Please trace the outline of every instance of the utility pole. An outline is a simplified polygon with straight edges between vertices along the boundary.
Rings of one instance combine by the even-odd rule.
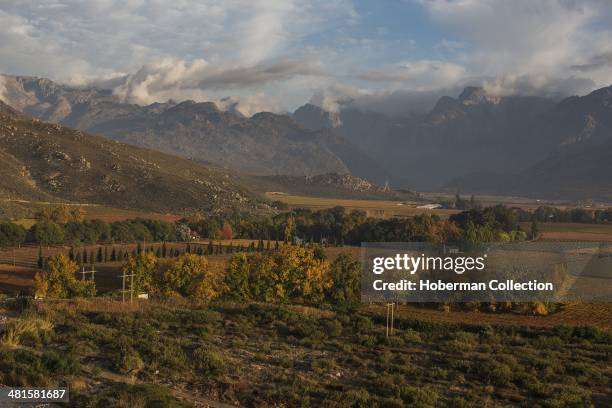
[[[129,274],[129,275],[124,271],[123,270],[123,274],[118,277],[122,277],[122,303],[125,303],[125,293],[127,292],[126,287],[126,278],[130,278],[130,303],[132,302],[133,298],[133,283],[134,273]]]
[[[82,276],[82,280],[84,281],[86,280],[85,276],[86,274],[90,274],[90,278],[91,282],[95,283],[95,272],[96,272],[94,267],[92,264],[91,269],[92,270],[86,271],[84,266],[82,266],[82,270],[81,272]]]
[[[387,303],[386,328],[386,337],[392,336],[393,335],[394,323],[394,303]]]
[[[134,275],[132,272],[130,275],[130,303],[134,302],[133,301],[133,289],[134,279]]]

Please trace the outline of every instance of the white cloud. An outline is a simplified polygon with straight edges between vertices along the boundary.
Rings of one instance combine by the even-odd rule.
[[[583,64],[593,56],[612,51],[612,32],[609,25],[597,26],[601,19],[611,15],[612,3],[595,0],[590,1],[552,0],[527,1],[483,0],[427,0],[422,3],[434,23],[454,36],[453,40],[469,44],[470,50],[465,51],[460,58],[473,76],[503,78],[498,83],[512,83],[514,78],[534,77],[528,81],[534,86],[542,82],[544,91],[552,82],[561,86],[560,91],[566,86],[557,78],[568,78],[571,83],[580,78],[572,68]],[[592,72],[586,77],[594,81],[593,86],[607,86],[612,80],[612,69],[608,66],[596,72]]]
[[[456,63],[434,60],[419,60],[411,62],[406,62],[384,69],[371,70],[359,75],[358,77],[365,80],[375,82],[398,82],[414,90],[419,90],[444,87],[455,83],[465,75],[466,71],[464,67]]]
[[[114,87],[114,93],[120,100],[143,105],[173,99],[177,100],[192,99],[198,101],[217,101],[223,106],[231,106],[246,115],[251,115],[256,107],[266,110],[280,111],[279,98],[269,97],[269,103],[264,103],[265,93],[256,90],[267,83],[288,80],[296,76],[315,76],[324,75],[322,68],[316,64],[303,61],[291,60],[269,64],[239,67],[227,67],[211,64],[201,58],[189,62],[171,58],[166,58],[144,66],[134,74],[119,78],[122,82]],[[238,92],[252,91],[253,95],[234,95],[227,97],[222,94],[235,89]]]
[[[421,91],[407,90],[383,90],[375,91],[354,87],[337,85],[318,90],[309,101],[311,103],[329,111],[336,112],[346,108],[351,108],[385,114],[391,116],[409,116],[413,114],[420,114],[428,112],[442,96],[457,96],[461,91],[464,84],[451,87]]]
[[[481,80],[480,85],[489,93],[496,96],[512,96],[516,95],[527,96],[543,96],[558,99],[571,95],[582,95],[587,93],[596,87],[592,79],[575,77],[558,78],[542,75],[507,75],[495,78]]]
[[[259,105],[263,109],[293,109],[315,92],[315,98],[333,110],[353,98],[353,105],[395,112],[424,109],[417,97],[428,102],[444,90],[450,92],[467,83],[480,84],[499,94],[539,94],[559,96],[585,92],[612,83],[612,28],[608,23],[612,18],[612,3],[604,0],[552,0],[526,1],[487,0],[416,0],[425,10],[431,25],[398,33],[381,26],[367,26],[368,11],[379,7],[375,14],[384,14],[384,4],[373,2],[359,5],[364,11],[360,17],[350,0],[134,0],[120,2],[109,0],[0,0],[0,71],[14,74],[43,76],[75,85],[95,84],[113,89],[125,100],[141,103],[172,99],[214,100],[249,113]],[[435,41],[427,49],[428,34]]]
[[[118,88],[117,93],[132,101],[152,101],[170,95],[179,99],[223,96],[244,99],[243,91],[247,89],[254,95],[264,95],[271,84],[305,76],[315,77],[325,74],[322,65],[304,53],[304,37],[344,22],[351,23],[356,17],[350,0],[317,0],[310,2],[294,0],[137,0],[122,2],[106,0],[22,0],[18,2],[0,0],[0,71],[21,75],[42,76],[75,85],[93,83]]]

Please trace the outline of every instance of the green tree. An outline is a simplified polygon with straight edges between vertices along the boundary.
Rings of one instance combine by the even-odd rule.
[[[225,276],[226,296],[227,298],[237,300],[247,300],[251,298],[250,287],[249,283],[250,269],[249,261],[245,253],[238,253],[233,255],[228,262]]]
[[[327,297],[332,303],[346,305],[356,305],[360,300],[361,274],[361,264],[350,255],[346,254],[340,254],[332,263],[330,272],[332,284],[327,291]]]
[[[25,240],[26,236],[26,230],[20,225],[12,223],[6,222],[7,223],[0,222],[0,246],[18,246],[22,244]]]
[[[44,260],[42,251],[42,247],[40,245],[39,247],[37,264],[39,269],[42,269],[44,265]]]
[[[64,238],[64,231],[62,227],[54,222],[50,221],[41,221],[36,224],[31,228],[33,228],[32,235],[37,243],[41,245],[49,246],[50,245],[62,243]]]
[[[531,239],[534,240],[535,240],[538,238],[539,234],[539,228],[535,218],[533,218],[531,223],[530,230]]]
[[[284,229],[284,241],[287,242],[291,242],[293,239],[296,229],[296,227],[294,219],[292,215],[288,216],[285,222]]]

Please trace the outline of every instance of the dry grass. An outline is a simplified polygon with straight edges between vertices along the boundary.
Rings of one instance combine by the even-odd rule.
[[[74,314],[88,312],[101,312],[113,314],[124,314],[149,310],[154,302],[149,301],[135,300],[132,302],[127,301],[124,303],[110,298],[100,297],[93,299],[64,299],[37,301],[35,305],[37,312],[42,315],[51,316],[59,311],[68,314]]]
[[[21,337],[25,334],[51,330],[53,328],[53,324],[49,320],[38,317],[24,317],[26,318],[21,318],[14,321],[7,326],[3,335],[0,341],[0,345],[4,347],[17,347],[20,343]]]

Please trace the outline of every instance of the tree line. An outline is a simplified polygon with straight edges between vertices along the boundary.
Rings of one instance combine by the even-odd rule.
[[[151,250],[128,255],[123,264],[122,270],[126,276],[134,276],[130,281],[130,289],[134,295],[145,293],[151,296],[166,297],[183,297],[204,302],[220,299],[241,301],[252,300],[272,302],[293,302],[317,305],[325,302],[339,305],[350,306],[359,303],[361,263],[344,253],[331,262],[327,260],[323,252],[311,247],[284,245],[277,251],[234,254],[223,267],[210,264],[205,256],[186,252],[181,255],[172,263],[164,267],[160,266],[159,259]],[[35,275],[35,295],[40,298],[67,298],[96,296],[96,289],[93,280],[76,278],[78,264],[63,253],[47,258],[43,270]]]
[[[501,206],[474,208],[452,216],[448,219],[443,219],[434,214],[423,214],[408,218],[393,218],[383,219],[368,217],[365,212],[338,207],[314,211],[309,209],[297,209],[272,216],[267,216],[248,213],[237,213],[225,217],[217,216],[200,217],[196,219],[183,219],[173,223],[165,221],[145,219],[135,219],[108,223],[101,220],[81,220],[71,219],[61,224],[55,219],[41,219],[28,230],[16,224],[0,222],[0,245],[13,246],[26,242],[47,246],[56,244],[75,245],[105,243],[162,242],[188,242],[194,238],[217,240],[248,239],[292,242],[296,241],[336,245],[358,245],[362,242],[424,241],[458,243],[464,242],[505,241],[524,239],[525,235],[518,224],[525,217],[522,210]]]
[[[533,211],[517,210],[520,220],[524,222],[534,220],[541,223],[550,222],[578,223],[601,224],[606,224],[612,222],[612,208],[600,209],[592,209],[580,208],[564,209],[548,206],[541,206]]]

